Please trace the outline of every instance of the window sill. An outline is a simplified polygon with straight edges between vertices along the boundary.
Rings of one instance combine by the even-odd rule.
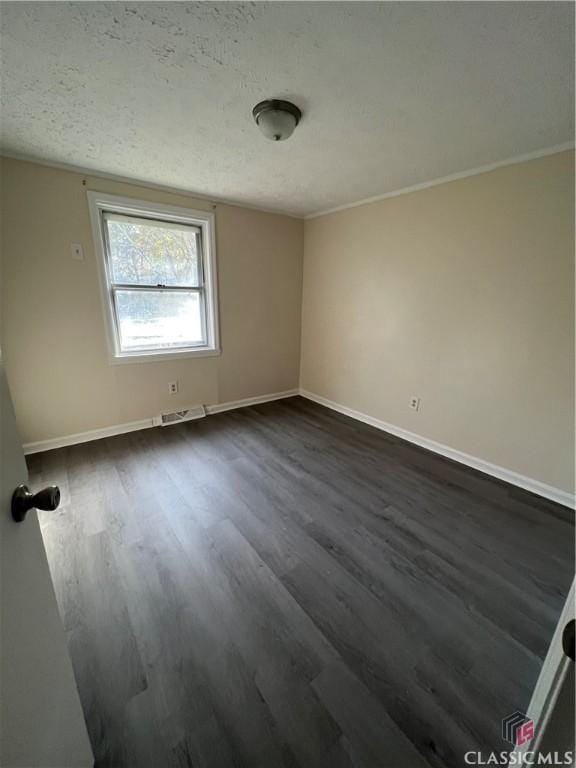
[[[111,356],[109,360],[110,364],[114,365],[118,364],[143,363],[157,362],[161,361],[165,362],[177,359],[181,359],[203,357],[212,357],[219,356],[222,351],[218,348],[209,348],[203,347],[203,348],[164,352],[154,351],[135,354],[122,354]]]

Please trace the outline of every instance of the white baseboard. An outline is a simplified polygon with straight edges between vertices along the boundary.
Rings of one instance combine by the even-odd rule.
[[[102,428],[41,441],[27,443],[23,445],[25,455],[32,454],[92,441],[108,437],[145,429],[157,426],[154,422],[154,416],[150,418]],[[212,414],[295,396],[299,394],[299,390],[296,389],[275,393],[220,404],[206,405],[207,414]]]
[[[214,414],[230,410],[268,402],[295,396],[299,395],[299,389],[294,389],[273,394],[263,395],[225,403],[212,405],[206,405],[207,414]]]
[[[40,441],[27,443],[23,445],[25,455],[41,452],[96,440],[108,437],[140,430],[155,426],[152,418],[141,420],[88,431]]]
[[[295,396],[299,394],[303,397],[343,414],[439,454],[443,456],[570,508],[574,508],[575,502],[574,495],[536,480],[478,458],[355,410],[303,389],[296,389],[206,406],[206,410],[209,415]],[[153,417],[150,418],[50,439],[24,444],[23,448],[26,455],[64,447],[154,427]]]
[[[478,458],[368,415],[342,405],[304,389],[300,389],[301,396],[350,417],[365,423],[441,455],[528,491],[573,509],[575,505],[574,495],[536,480]]]

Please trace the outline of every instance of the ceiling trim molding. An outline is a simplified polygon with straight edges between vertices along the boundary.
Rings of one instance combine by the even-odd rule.
[[[375,203],[390,198],[412,193],[442,184],[489,172],[504,167],[575,149],[575,142],[567,142],[503,160],[488,164],[464,171],[455,173],[442,177],[360,200],[356,202],[346,204],[304,216],[304,220],[309,220],[365,205]]]
[[[57,162],[0,149],[0,157],[29,163],[90,177],[108,180],[115,182],[137,186],[171,194],[189,197],[196,200],[205,202],[215,205],[227,205],[264,213],[285,216],[301,220],[305,218],[304,214],[299,214],[280,209],[268,208],[228,199],[209,196],[179,187],[172,187],[132,177],[128,177],[75,165]]]
[[[419,191],[442,184],[489,172],[504,167],[575,149],[575,142],[567,142],[456,173],[385,193],[309,214],[300,214],[280,209],[274,209],[223,198],[209,196],[179,187],[172,187],[132,177],[128,177],[75,165],[50,161],[0,149],[0,157],[26,162],[88,176],[188,197],[215,205],[227,205],[270,214],[286,216],[291,218],[309,220],[403,195]]]

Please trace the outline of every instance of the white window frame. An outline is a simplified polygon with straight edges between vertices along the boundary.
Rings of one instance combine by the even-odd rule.
[[[210,212],[154,203],[97,192],[89,191],[87,195],[94,240],[98,263],[109,357],[111,363],[147,362],[206,356],[220,355],[215,237],[215,215]],[[200,229],[206,315],[206,344],[182,348],[123,351],[120,347],[120,339],[112,292],[112,284],[104,233],[104,213],[113,213],[191,225]]]

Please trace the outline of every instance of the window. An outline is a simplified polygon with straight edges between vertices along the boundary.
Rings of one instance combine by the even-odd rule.
[[[100,254],[102,283],[108,334],[113,360],[120,362],[181,356],[218,354],[218,348],[213,214],[164,206],[89,192],[89,202],[96,244]]]

